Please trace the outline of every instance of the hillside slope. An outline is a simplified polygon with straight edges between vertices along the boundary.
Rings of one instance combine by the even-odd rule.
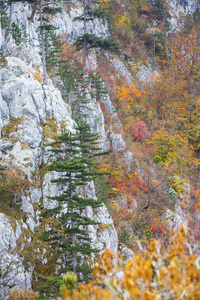
[[[100,39],[110,39],[120,45],[121,49],[118,55],[96,46],[88,51],[85,76],[82,75],[83,50],[77,51],[73,44],[83,33],[83,20],[77,19],[83,12],[83,2],[59,3],[63,10],[50,18],[50,24],[55,26],[55,32],[63,44],[58,58],[64,62],[60,69],[54,56],[49,56],[47,84],[44,84],[41,50],[40,26],[37,11],[32,21],[33,4],[22,1],[13,1],[12,8],[13,29],[8,31],[8,17],[10,12],[8,8],[1,14],[0,41],[1,64],[0,69],[0,174],[1,178],[0,189],[0,274],[1,298],[5,295],[10,287],[18,289],[38,289],[34,273],[47,272],[55,262],[50,250],[39,238],[46,225],[41,213],[47,208],[54,208],[58,203],[48,198],[62,194],[62,189],[51,182],[57,175],[53,172],[48,172],[47,166],[55,157],[48,144],[65,129],[75,133],[75,120],[79,114],[79,101],[88,99],[86,105],[80,106],[85,119],[93,132],[99,134],[99,145],[102,150],[114,150],[108,155],[99,159],[99,170],[108,173],[104,177],[88,184],[86,191],[88,198],[98,198],[106,203],[94,211],[89,210],[90,217],[101,224],[89,227],[89,233],[93,245],[102,252],[107,247],[115,253],[120,249],[126,259],[130,259],[134,251],[139,251],[136,241],[138,237],[142,245],[147,245],[153,236],[167,243],[169,229],[177,229],[182,222],[188,229],[194,249],[199,242],[199,225],[200,217],[195,208],[199,193],[199,72],[199,45],[198,4],[194,1],[128,1],[100,1],[104,16],[87,21],[87,32]],[[57,47],[55,35],[48,46],[50,50]]]

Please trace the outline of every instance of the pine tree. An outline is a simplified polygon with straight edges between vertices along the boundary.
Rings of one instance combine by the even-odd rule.
[[[48,16],[53,15],[57,13],[62,11],[62,8],[56,2],[51,0],[47,1],[37,0],[6,0],[4,7],[1,8],[1,15],[3,14],[4,19],[8,27],[8,31],[12,33],[18,28],[20,24],[12,21],[13,7],[13,3],[18,2],[24,2],[33,3],[33,8],[32,13],[29,19],[32,23],[37,10],[37,6],[39,9],[39,16],[40,26],[39,26],[41,41],[41,45],[42,59],[44,78],[44,84],[47,84],[47,58],[50,63],[52,63],[52,60],[55,61],[55,56],[52,52],[53,47],[52,46],[52,40],[53,33],[55,29],[55,26],[51,25],[49,22]],[[9,17],[5,16],[5,9],[9,4]],[[17,41],[18,46],[20,44],[19,40],[20,36]],[[24,32],[20,32],[21,36]],[[23,30],[25,29],[22,24]],[[24,39],[28,37],[26,37],[26,35]]]
[[[13,8],[13,3],[18,2],[25,2],[28,0],[5,0],[0,2],[0,13],[1,17],[0,19],[2,28],[5,29],[6,29],[6,35],[10,32],[12,32],[12,26]],[[8,7],[9,9],[9,14],[8,11]]]
[[[87,33],[87,21],[93,20],[96,18],[104,18],[108,17],[106,13],[100,9],[96,9],[92,10],[91,6],[87,4],[86,5],[86,0],[83,0],[83,6],[84,10],[83,15],[80,16],[75,18],[74,20],[82,20],[83,22],[83,35],[78,37],[75,43],[74,44],[79,51],[82,47],[83,49],[83,61],[82,66],[84,73],[86,69],[86,61],[87,53],[89,49],[98,48],[109,51],[114,52],[119,54],[121,52],[121,48],[120,45],[115,42],[111,39],[108,38],[98,37],[93,34],[89,33]]]
[[[47,79],[46,60],[45,41],[45,32],[51,31],[55,29],[55,27],[49,23],[48,19],[45,17],[43,16],[52,15],[62,11],[61,7],[53,7],[49,6],[56,3],[54,1],[53,4],[50,0],[49,2],[43,5],[41,0],[40,0],[37,2],[39,6],[40,29],[41,39],[42,57],[43,66],[44,80],[44,84],[47,84]]]
[[[41,41],[41,45],[42,59],[44,78],[44,84],[47,84],[47,58],[49,45],[52,44],[51,38],[52,36],[53,31],[55,30],[55,26],[51,25],[49,22],[48,16],[53,15],[57,13],[62,11],[62,9],[57,2],[58,1],[53,1],[51,0],[43,2],[42,0],[28,0],[29,3],[33,3],[33,6],[32,13],[29,19],[32,23],[37,10],[37,6],[39,9],[39,16],[40,26],[39,26]],[[9,0],[15,2],[18,0]]]
[[[60,257],[57,262],[58,268],[57,275],[53,277],[57,283],[60,276],[68,271],[73,271],[79,277],[79,281],[87,281],[91,279],[91,256],[99,251],[91,246],[91,240],[89,236],[89,226],[99,224],[88,216],[87,207],[97,208],[101,206],[101,202],[95,199],[86,197],[86,185],[96,177],[101,175],[95,168],[94,156],[105,154],[105,152],[99,152],[100,148],[97,147],[98,135],[90,132],[90,126],[80,120],[76,127],[76,133],[65,132],[60,136],[55,139],[57,140],[50,145],[54,148],[50,150],[55,153],[57,157],[49,166],[49,171],[53,171],[58,173],[60,176],[52,181],[65,189],[60,195],[49,198],[57,201],[58,205],[52,209],[47,209],[44,213],[44,217],[57,219],[58,224],[45,232],[41,235],[41,239],[46,242],[50,243],[51,247],[58,247]],[[53,279],[47,277],[47,281],[51,282],[52,286]]]
[[[87,96],[88,94],[88,81],[86,77],[84,76],[84,72],[81,70],[77,61],[67,60],[60,60],[59,62],[58,73],[62,80],[61,89],[65,98],[66,101],[70,103],[72,110],[72,115],[73,119],[79,118],[83,107],[87,106],[88,100]]]
[[[8,3],[6,1],[2,1],[0,7],[0,16],[1,28],[7,31],[6,33],[7,33],[10,25],[10,21],[9,17],[7,13]]]
[[[80,144],[79,143],[80,152],[80,156],[85,167],[87,168],[88,172],[83,171],[80,175],[80,179],[81,179],[83,183],[84,196],[85,200],[87,198],[86,193],[86,185],[97,177],[104,174],[100,173],[96,167],[96,164],[94,160],[94,156],[98,156],[107,154],[111,151],[102,152],[98,152],[102,149],[98,147],[97,146],[98,134],[92,133],[88,124],[82,120],[78,120],[80,121],[77,121],[78,125],[76,128],[77,129],[77,133]],[[85,208],[85,216],[88,217],[87,205]],[[86,226],[86,231],[88,237],[89,235],[89,228],[90,227]]]

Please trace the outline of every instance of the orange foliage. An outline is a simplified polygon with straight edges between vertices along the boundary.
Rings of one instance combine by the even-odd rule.
[[[142,300],[160,300],[164,299],[169,300],[173,299],[188,300],[192,299],[196,300],[200,298],[200,268],[199,259],[196,255],[192,253],[192,249],[188,242],[185,228],[181,225],[177,233],[172,234],[167,248],[164,247],[162,243],[153,238],[145,250],[140,245],[140,254],[134,254],[132,259],[125,264],[120,254],[118,254],[118,265],[114,267],[114,254],[108,249],[102,254],[102,264],[95,264],[93,274],[95,279],[87,284],[80,283],[77,287],[74,283],[77,279],[71,274],[63,276],[64,284],[61,289],[62,300],[86,300],[90,299],[97,300],[129,300],[133,299]]]
[[[137,193],[142,191],[143,190],[144,192],[148,192],[148,188],[147,188],[145,180],[140,178],[140,176],[136,173],[132,173],[132,172],[126,162],[126,158],[121,154],[115,152],[112,158],[109,162],[103,163],[100,166],[100,171],[103,172],[109,172],[108,180],[110,184],[113,188],[113,194],[117,194],[121,195],[125,194],[128,198],[133,200]],[[132,204],[133,206],[133,201]]]
[[[66,34],[62,34],[61,37],[62,47],[60,55],[61,60],[70,61],[77,61],[79,64],[80,70],[82,66],[81,60],[82,62],[82,56],[80,52],[75,51],[75,46],[74,48],[73,44],[69,43],[67,40],[68,35]]]
[[[164,229],[166,228],[161,227],[161,224],[159,223],[156,224],[158,225],[152,225],[150,228],[150,229],[154,235],[155,236],[159,237],[159,238],[163,239],[164,237],[167,233],[168,232]]]
[[[123,84],[119,89],[119,93],[118,94],[119,100],[125,102],[129,104],[132,104],[135,98],[138,99],[140,99],[142,96],[140,92],[136,88],[132,83],[129,87],[130,88],[126,88]]]
[[[14,169],[14,167],[13,166],[13,170],[6,170],[0,171],[0,177],[1,179],[0,184],[0,188],[10,193],[14,193],[18,196],[22,191],[28,189],[28,188],[30,185],[29,181],[27,179],[27,175],[22,171],[19,169]]]
[[[138,202],[141,198],[143,202],[147,202],[150,186],[149,188],[145,179],[140,177],[139,174],[133,172],[134,166],[127,162],[126,156],[125,158],[122,153],[118,153],[114,152],[106,161],[100,164],[100,172],[109,172],[109,175],[107,175],[107,179],[112,188],[108,205],[109,210],[112,217],[119,236],[121,241],[127,245],[131,246],[131,243],[133,243],[132,236],[131,239],[125,238],[124,240],[123,235],[124,231],[126,235],[130,233],[134,230],[134,222],[139,224],[137,220],[135,206],[137,200],[137,210],[138,208]],[[143,208],[147,204],[142,203]],[[139,233],[136,230],[135,234]]]
[[[26,289],[22,290],[12,289],[14,290],[10,290],[7,294],[8,298],[6,299],[11,300],[34,300],[38,299],[38,293],[34,292],[36,291]]]

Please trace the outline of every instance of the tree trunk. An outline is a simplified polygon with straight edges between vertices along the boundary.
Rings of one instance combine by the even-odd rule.
[[[34,17],[36,12],[37,4],[39,3],[35,2],[34,4],[30,18],[29,17],[30,22],[33,22]]]
[[[44,38],[43,20],[42,11],[42,5],[41,0],[39,2],[40,19],[40,29],[41,37],[42,53],[42,60],[43,66],[44,80],[44,84],[47,84],[47,80],[46,65],[45,53]]]
[[[183,167],[183,161],[181,156],[180,170],[180,179],[182,179]]]
[[[73,273],[77,275],[77,265],[76,252],[74,251],[72,251],[72,259]],[[75,247],[76,245],[76,234],[72,232],[72,246]],[[74,222],[72,218],[71,221],[71,228],[74,229]],[[70,196],[72,199],[72,188],[70,187],[69,193],[70,191]],[[70,185],[72,179],[71,177],[71,173],[69,179],[69,183]],[[71,214],[73,214],[73,208],[70,209],[69,207],[70,211],[71,209]]]
[[[153,60],[153,71],[155,71],[155,52],[156,40],[155,39],[156,39],[154,35],[154,46]]]
[[[86,225],[86,232],[88,238],[89,236],[89,225]],[[85,211],[85,215],[87,219],[88,217],[88,209],[86,206]],[[86,185],[84,185],[84,199],[86,199]]]
[[[84,45],[83,60],[83,70],[85,73],[86,67],[87,51],[87,45],[86,30],[86,0],[83,1],[84,7]]]
[[[72,252],[73,260],[73,273],[77,275],[77,265],[76,252],[74,251]],[[76,234],[74,233],[72,233],[72,246],[76,247],[75,246],[76,244]],[[72,229],[74,229],[74,223],[72,220],[71,223]],[[72,208],[72,212],[73,214],[73,210]]]
[[[9,22],[9,33],[11,30],[12,18],[13,10],[12,1],[10,4],[10,9]]]

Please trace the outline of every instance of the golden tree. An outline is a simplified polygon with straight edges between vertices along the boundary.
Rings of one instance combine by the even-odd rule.
[[[170,242],[167,248],[159,241],[152,239],[146,250],[142,249],[139,254],[134,254],[132,260],[124,264],[121,255],[118,255],[118,265],[116,268],[113,252],[108,249],[102,254],[102,263],[95,265],[93,270],[94,280],[87,284],[82,284],[76,285],[76,279],[73,274],[68,274],[63,278],[65,282],[61,289],[62,299],[65,300],[98,300],[96,299],[107,300],[117,299],[124,300],[139,299],[150,300],[169,300],[173,299],[188,300],[196,300],[200,299],[200,269],[199,258],[193,253],[188,241],[185,228],[181,225],[179,230],[171,235]]]

